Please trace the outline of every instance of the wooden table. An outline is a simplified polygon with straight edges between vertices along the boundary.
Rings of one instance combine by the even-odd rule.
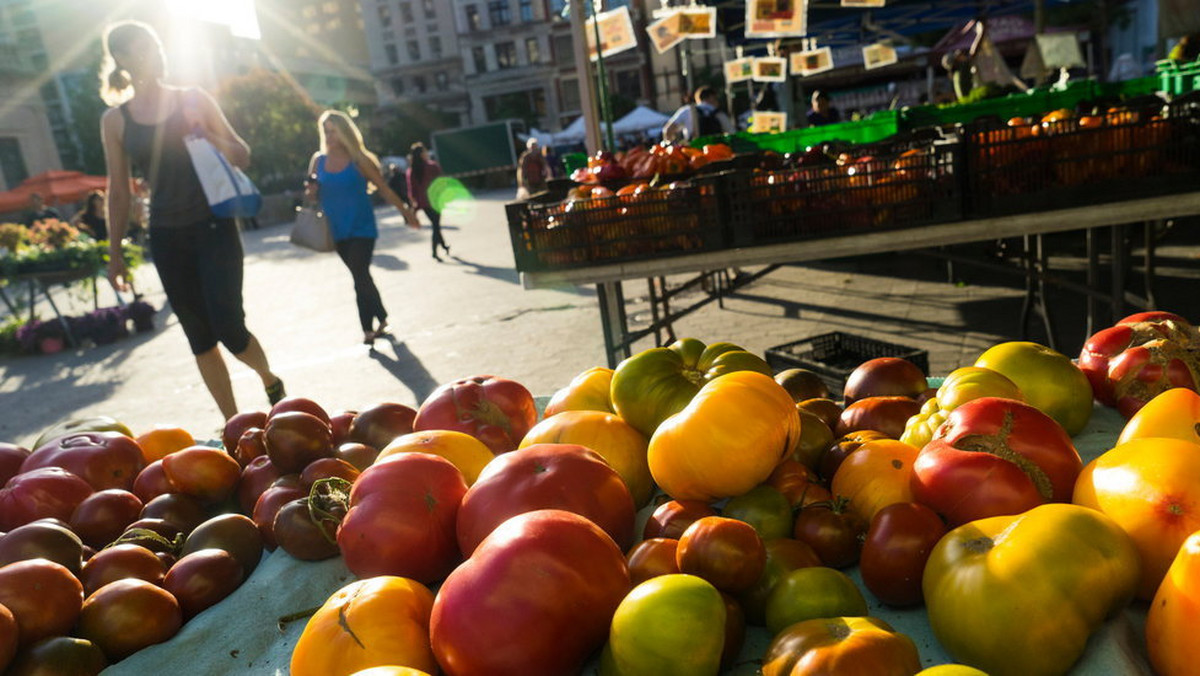
[[[779,264],[940,247],[1018,237],[1023,238],[1029,255],[1026,259],[1027,295],[1026,311],[1036,303],[1051,337],[1053,330],[1045,303],[1046,256],[1041,237],[1047,233],[1085,231],[1089,261],[1087,285],[1064,285],[1088,296],[1088,332],[1095,330],[1093,317],[1096,301],[1108,300],[1114,317],[1122,316],[1129,304],[1148,308],[1153,307],[1153,239],[1147,237],[1145,270],[1147,298],[1134,297],[1126,288],[1128,253],[1123,243],[1127,225],[1141,223],[1149,230],[1156,222],[1200,214],[1200,191],[1181,194],[994,218],[984,218],[911,228],[853,234],[770,245],[732,249],[563,270],[521,273],[522,283],[528,289],[574,284],[596,284],[608,363],[611,368],[631,353],[631,345],[645,336],[661,331],[664,325],[736,288],[718,276],[710,294],[694,305],[672,311],[664,305],[664,313],[655,307],[651,328],[630,333],[625,313],[622,286],[624,280],[661,278],[673,274],[698,274],[735,267],[764,265],[773,266],[755,276],[765,274]],[[1098,288],[1098,245],[1100,228],[1111,228],[1112,270],[1111,289],[1106,292]],[[651,282],[651,301],[668,297]],[[688,284],[699,283],[699,277]]]

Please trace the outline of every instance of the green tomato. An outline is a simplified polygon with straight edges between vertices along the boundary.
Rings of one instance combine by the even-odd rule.
[[[106,416],[96,416],[87,418],[76,419],[59,423],[45,430],[31,448],[35,450],[52,440],[70,434],[82,432],[116,432],[134,439],[132,431],[125,425],[113,418]]]
[[[996,371],[1011,380],[1025,397],[1025,402],[1047,414],[1062,426],[1070,436],[1076,436],[1086,425],[1093,411],[1093,392],[1087,377],[1068,357],[1049,348],[1032,342],[1013,341],[999,344],[988,349],[977,360],[975,365]]]
[[[778,489],[761,484],[742,495],[729,499],[722,511],[723,516],[750,524],[764,541],[773,539],[790,537],[793,527],[792,507],[788,499]]]
[[[726,608],[720,592],[709,583],[699,577],[683,574],[670,574],[653,578],[636,586],[620,604],[613,616],[609,638],[601,658],[600,676],[714,676],[718,673],[725,640]]]
[[[808,567],[791,571],[781,578],[768,597],[766,609],[766,621],[768,630],[774,636],[793,624],[810,619],[837,617],[865,616],[869,613],[866,600],[853,581],[842,572],[826,567]]]

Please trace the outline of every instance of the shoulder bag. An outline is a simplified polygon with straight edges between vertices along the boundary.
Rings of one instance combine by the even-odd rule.
[[[319,252],[330,252],[336,249],[327,218],[323,212],[315,206],[305,205],[297,207],[295,220],[290,235],[290,243]]]

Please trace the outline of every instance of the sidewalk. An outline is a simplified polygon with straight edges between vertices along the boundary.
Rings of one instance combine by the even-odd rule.
[[[289,245],[287,224],[245,232],[245,303],[249,327],[257,335],[290,394],[310,397],[332,412],[392,401],[416,406],[439,384],[470,375],[493,374],[523,382],[534,394],[550,394],[586,368],[605,363],[594,287],[525,291],[514,270],[503,206],[511,192],[480,194],[468,212],[447,215],[443,229],[453,255],[443,264],[431,259],[428,230],[410,231],[393,209],[380,209],[381,229],[373,270],[395,333],[394,341],[379,340],[373,353],[362,346],[350,275],[335,254],[317,254]],[[928,350],[934,374],[969,364],[992,343],[1018,338],[1022,291],[1019,279],[956,267],[959,284],[947,284],[944,263],[903,254],[846,259],[809,266],[786,265],[726,298],[724,310],[713,303],[676,323],[676,335],[735,342],[761,354],[764,349],[833,330],[844,331]],[[200,439],[214,438],[223,421],[199,377],[178,322],[169,311],[159,311],[158,329],[107,345],[57,354],[0,359],[0,440],[28,444],[45,428],[64,419],[107,414],[125,422],[138,434],[157,424],[183,427]],[[1197,245],[1171,250],[1158,290],[1160,306],[1200,320]],[[1052,296],[1061,340],[1075,352],[1083,339],[1083,304],[1077,295]],[[230,358],[236,397],[242,410],[267,410],[266,396],[255,374]],[[624,285],[632,327],[649,321],[644,281]],[[162,308],[164,299],[152,264],[138,270],[137,285],[149,303]],[[1039,324],[1032,321],[1030,339],[1045,341]],[[113,304],[110,289],[100,303]]]

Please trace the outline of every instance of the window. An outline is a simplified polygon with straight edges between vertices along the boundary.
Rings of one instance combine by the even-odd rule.
[[[29,177],[28,171],[22,155],[18,139],[11,137],[0,137],[0,170],[6,183],[10,186],[15,186]]]
[[[391,26],[392,20],[391,12],[389,7],[385,5],[380,5],[377,7],[380,25],[383,27],[387,27]]]
[[[402,21],[406,24],[411,24],[414,20],[411,3],[407,2],[401,2],[399,6]]]
[[[477,46],[472,49],[472,55],[476,73],[484,73],[488,71],[485,49],[481,46]]]
[[[420,47],[417,41],[414,40],[407,42],[407,50],[410,61],[419,61],[421,57],[420,52]]]
[[[488,2],[488,13],[492,28],[507,25],[512,22],[510,5],[508,0],[492,0]]]
[[[384,47],[388,63],[391,65],[396,65],[399,61],[396,45],[392,44],[386,44]]]
[[[398,77],[391,79],[390,84],[393,94],[398,97],[403,95],[405,90],[403,78]]]
[[[449,87],[448,75],[444,72],[439,72],[435,74],[435,86],[438,91],[447,91]]]
[[[581,102],[579,88],[579,84],[577,79],[562,79],[559,84],[560,90],[560,110],[563,112],[571,112],[581,110]]]
[[[427,86],[425,78],[421,75],[413,76],[413,83],[414,87],[418,92],[422,94],[426,92]]]
[[[553,41],[552,59],[559,67],[572,67],[575,62],[575,57],[573,43],[569,35],[563,36],[554,36]]]
[[[469,5],[464,8],[467,27],[469,32],[480,31],[482,27],[479,14],[478,9],[475,5]]]
[[[436,8],[433,0],[423,0],[423,7],[426,18],[430,18],[431,19],[436,17]]]
[[[520,0],[519,7],[520,21],[527,23],[534,21],[532,4],[532,0]]]
[[[540,63],[540,46],[537,38],[533,37],[526,38],[525,43],[528,59],[528,63],[533,64]]]
[[[532,109],[535,111],[538,116],[544,116],[546,113],[546,101],[545,90],[541,88],[530,91]]]
[[[517,66],[517,52],[515,43],[511,42],[505,42],[495,44],[497,64],[499,69],[513,68]]]
[[[632,99],[638,99],[642,97],[641,77],[637,70],[620,71],[615,74],[616,84],[616,92],[622,96]]]
[[[441,58],[442,54],[442,47],[440,37],[436,36],[431,36],[429,39],[429,49],[432,58]]]

